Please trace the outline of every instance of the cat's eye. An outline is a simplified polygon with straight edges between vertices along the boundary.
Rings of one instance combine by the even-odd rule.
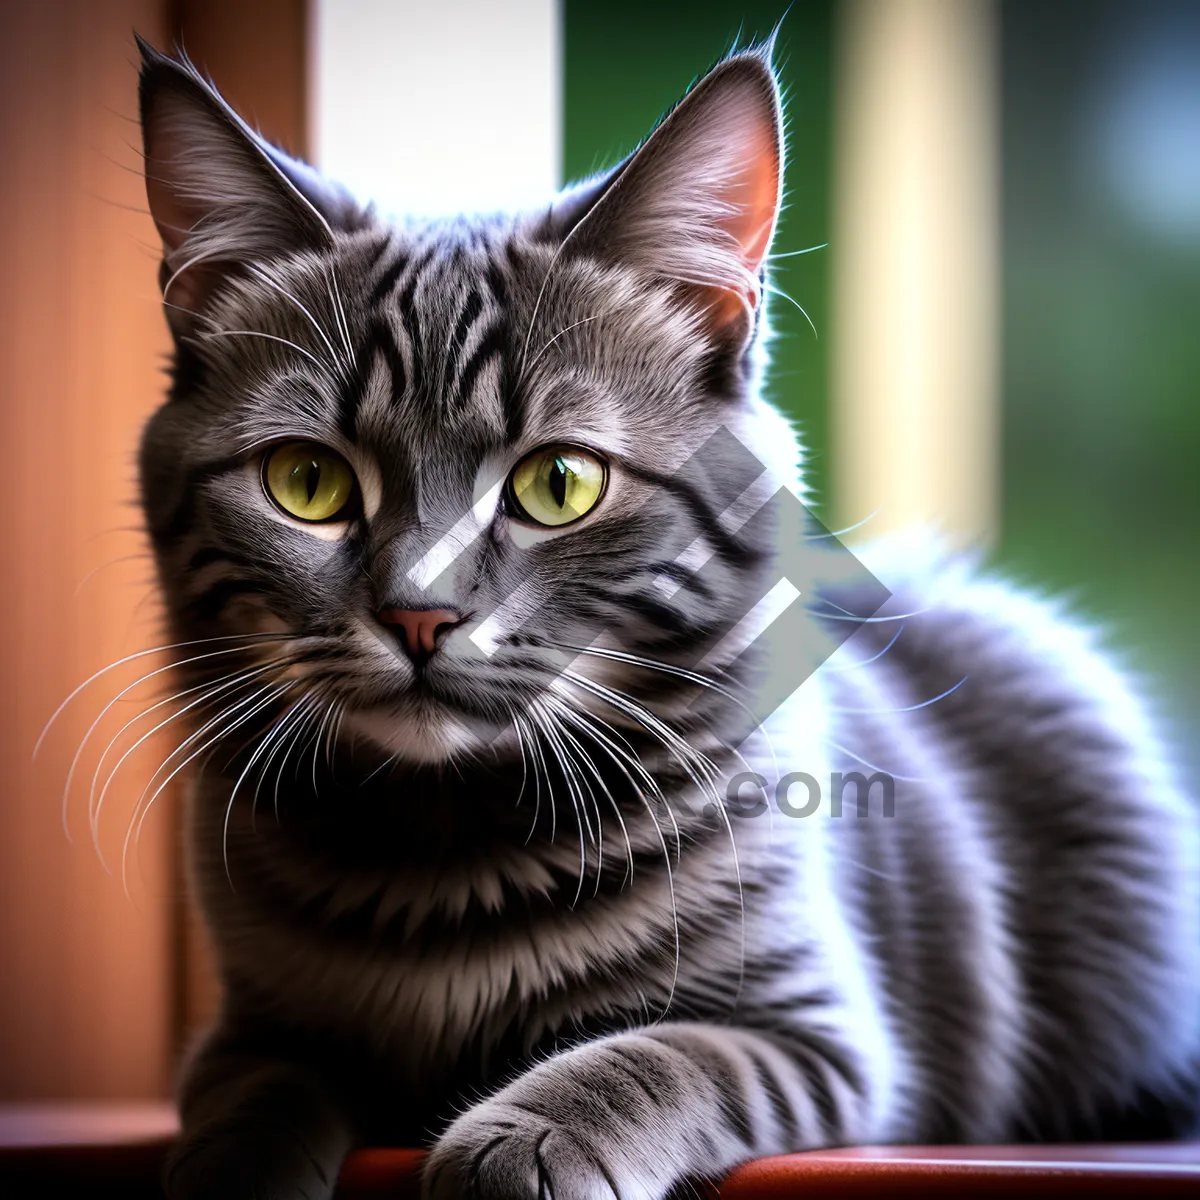
[[[264,490],[280,509],[299,520],[316,523],[348,518],[357,494],[356,478],[349,464],[333,450],[314,442],[298,441],[280,445],[269,451],[264,460],[262,474]]]
[[[509,497],[518,517],[545,527],[562,527],[580,518],[596,506],[605,490],[607,470],[603,461],[587,449],[566,445],[554,445],[539,449],[526,456],[516,467],[509,478]]]

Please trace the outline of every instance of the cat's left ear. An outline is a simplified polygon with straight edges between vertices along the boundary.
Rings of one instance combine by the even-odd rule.
[[[163,245],[162,282],[169,320],[176,332],[186,332],[224,280],[239,273],[247,265],[298,251],[329,249],[336,229],[356,228],[366,217],[347,194],[263,139],[248,126],[185,57],[166,56],[138,38],[142,61],[139,90],[148,204]]]
[[[743,342],[753,328],[755,311],[761,300],[762,271],[780,211],[784,153],[781,105],[768,44],[728,56],[696,84],[640,147],[606,179],[567,197],[552,218],[570,221],[569,240],[574,246],[597,257],[629,264],[678,283],[698,303],[712,334]]]

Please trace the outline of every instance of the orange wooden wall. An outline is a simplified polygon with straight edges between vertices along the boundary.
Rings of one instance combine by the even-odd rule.
[[[126,828],[143,783],[175,743],[155,736],[127,761],[105,801],[100,843],[114,873],[101,866],[88,829],[87,791],[99,748],[156,696],[144,689],[114,705],[81,765],[69,812],[72,843],[64,834],[60,812],[63,785],[74,750],[106,702],[158,659],[150,657],[103,677],[62,715],[34,764],[33,747],[47,718],[76,685],[111,661],[162,641],[134,491],[134,455],[140,426],[160,400],[168,341],[156,293],[157,250],[139,173],[134,29],[161,46],[180,34],[191,53],[265,131],[304,151],[305,11],[303,1],[168,3],[163,0],[0,0],[0,498],[0,957],[0,1099],[71,1097],[151,1097],[167,1093],[181,1037],[212,1000],[203,962],[191,948],[179,893],[175,822],[169,795],[152,811],[129,861],[128,897],[119,870]]]

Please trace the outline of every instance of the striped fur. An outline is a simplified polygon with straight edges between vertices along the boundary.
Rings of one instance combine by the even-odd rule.
[[[777,209],[781,124],[768,47],[720,62],[629,160],[531,214],[390,225],[255,137],[190,67],[143,47],[142,103],[151,205],[163,234],[166,299],[177,346],[171,395],[146,428],[141,459],[144,505],[186,686],[196,689],[188,735],[166,769],[192,771],[188,860],[217,951],[225,994],[218,1021],[188,1061],[180,1095],[185,1133],[167,1171],[171,1197],[328,1197],[342,1156],[360,1141],[430,1142],[426,1196],[659,1198],[752,1156],[846,1143],[1079,1137],[1166,1132],[1193,1118],[1199,1002],[1200,847],[1194,810],[1179,792],[1130,686],[1070,617],[954,562],[881,549],[871,563],[895,594],[882,611],[743,744],[731,736],[745,701],[796,649],[771,625],[751,656],[720,648],[771,581],[782,539],[802,536],[761,516],[779,487],[804,498],[796,435],[760,395],[767,340],[763,256]],[[593,514],[552,534],[522,527],[505,507],[503,479],[527,450],[561,440],[595,448],[610,462],[609,487]],[[259,478],[264,447],[301,437],[336,448],[357,473],[362,509],[340,525],[302,526],[270,505]],[[879,770],[895,777],[894,814],[742,817],[726,803],[725,782],[740,772],[821,779]],[[456,608],[470,614],[418,677],[372,614],[382,606]],[[799,556],[815,640],[855,601],[826,576],[829,545],[815,536]]]

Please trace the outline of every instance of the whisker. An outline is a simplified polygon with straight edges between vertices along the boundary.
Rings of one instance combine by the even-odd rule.
[[[185,741],[168,756],[152,776],[134,808],[122,853],[122,871],[123,885],[128,893],[126,866],[131,837],[135,844],[139,841],[142,828],[155,802],[174,778],[193,761],[202,754],[210,751],[234,730],[260,711],[261,705],[245,712],[225,728],[220,728],[220,724],[248,705],[252,705],[270,689],[264,686],[231,708],[223,711]],[[142,801],[150,787],[167,762],[214,726],[218,729],[207,743],[203,743],[176,766],[159,785],[143,806]]]
[[[827,540],[841,537],[866,525],[881,512],[883,508],[876,508],[864,518],[853,524],[838,530],[829,531],[819,534],[806,535],[802,540],[809,541]]]
[[[809,314],[795,299],[778,287],[770,283],[766,283],[765,287],[768,292],[777,295],[786,300],[796,308],[804,318],[813,333],[815,338],[819,341],[819,335],[816,327]]]
[[[74,590],[72,598],[77,599],[83,589],[90,580],[101,572],[114,566],[124,563],[137,560],[148,560],[151,556],[145,551],[117,556],[105,562],[89,571],[80,581]]]
[[[852,708],[840,707],[833,710],[844,714],[859,715],[877,715],[917,711],[930,706],[949,696],[959,689],[970,678],[965,676],[953,686],[934,697],[921,702],[901,707],[881,708]]]
[[[574,780],[573,765],[566,755],[546,714],[536,701],[530,708],[530,715],[535,722],[541,725],[543,734],[556,753],[556,759],[563,773],[575,815],[579,839],[579,876],[576,894],[569,907],[573,910],[577,905],[581,895],[586,872],[585,823],[588,827],[588,835],[591,839],[590,825],[587,821],[586,813],[582,809],[582,793],[578,791]]]
[[[528,771],[526,748],[519,717],[515,713],[511,718],[514,730],[517,734],[518,746],[521,754],[522,768],[522,780],[514,806],[514,808],[519,808],[524,797],[525,789],[527,785]],[[498,759],[498,755],[493,746],[493,753]]]
[[[285,737],[288,723],[307,696],[303,696],[284,712],[271,728],[266,736],[266,741],[271,747],[260,769],[251,806],[251,833],[257,833],[256,815],[261,788],[267,772],[276,755],[282,747]]]
[[[134,808],[135,816],[158,777],[171,762],[195,742],[200,741],[213,729],[218,729],[218,734],[210,741],[202,744],[201,750],[196,753],[214,750],[223,736],[237,726],[231,726],[229,730],[220,731],[219,727],[224,720],[235,715],[249,705],[266,690],[261,686],[248,696],[235,701],[184,738],[177,747],[168,754],[152,774],[143,789]],[[171,781],[197,755],[190,755],[170,772],[150,799],[150,804]]]
[[[595,314],[572,323],[561,330],[550,339],[541,349],[525,371],[525,375],[531,374],[542,357],[562,336],[583,325],[600,319],[605,314]]]
[[[105,757],[116,741],[133,722],[128,722],[106,748],[94,773],[88,800],[89,821],[95,848],[103,863],[99,840],[99,821],[105,798],[123,763],[144,743],[163,728],[199,705],[211,704],[224,692],[233,690],[252,679],[284,664],[273,662],[257,668],[248,670],[218,685],[200,685],[206,689],[203,694],[155,725],[148,731],[140,736],[119,758],[109,773],[97,800],[95,790]],[[179,697],[175,696],[159,702],[154,709]],[[141,713],[134,721],[144,718],[148,713]]]
[[[838,620],[849,621],[860,624],[888,623],[910,619],[920,616],[932,610],[932,606],[911,612],[903,613],[881,617],[874,616],[864,617],[857,615],[824,597],[819,597],[821,602],[835,608],[840,609],[838,613],[818,612],[812,609],[808,610],[816,617],[823,620]]]
[[[302,698],[305,702],[285,739],[281,739],[285,746],[277,769],[273,795],[273,810],[276,824],[280,824],[280,789],[288,755],[298,745],[309,720],[319,705],[319,699],[316,695],[309,693]],[[265,776],[266,765],[262,770]]]
[[[332,704],[327,704],[317,723],[313,743],[312,766],[312,775],[313,795],[316,796],[319,789],[317,777],[319,752],[321,747],[322,734],[331,720],[334,709]],[[328,761],[328,743],[326,739],[326,758]]]
[[[615,802],[595,764],[580,742],[565,726],[563,722],[561,709],[566,709],[565,705],[557,706],[551,705],[551,711],[560,710],[555,714],[558,721],[557,731],[567,744],[567,748],[578,755],[577,761],[587,768],[605,793],[620,821],[620,814]],[[590,783],[587,783],[595,813],[597,832],[596,836],[597,858],[595,885],[593,896],[598,895],[603,871],[603,820],[598,801]]]
[[[347,366],[352,372],[354,360],[354,350],[350,336],[348,322],[338,282],[336,264],[330,262],[329,267],[332,289],[332,296],[334,303],[335,323],[338,325],[347,354]]]
[[[229,654],[244,652],[272,642],[256,642],[249,645],[228,647],[166,664],[142,676],[120,691],[106,704],[87,730],[72,759],[64,787],[62,806],[63,825],[69,839],[68,813],[70,790],[82,755],[93,734],[109,711],[126,695],[151,679],[177,668]],[[51,719],[52,723],[73,697],[92,681],[112,668],[150,653],[161,653],[160,648],[152,651],[144,651],[128,656],[93,676],[70,695]],[[284,640],[276,635],[272,640],[275,645]],[[193,644],[223,639],[204,639]]]
[[[247,264],[249,270],[258,279],[290,302],[306,318],[329,352],[331,365],[337,368],[345,367],[340,361],[331,341],[312,313],[290,290],[286,288],[268,272],[255,264]]]
[[[693,761],[705,778],[716,810],[723,820],[731,848],[740,912],[740,943],[739,980],[734,1005],[735,1009],[744,983],[746,935],[744,892],[735,836],[728,813],[714,784],[719,778],[719,773],[708,758],[688,745],[682,737],[629,696],[605,687],[586,677],[568,670],[563,672],[563,676],[622,710],[660,738],[702,794],[706,790],[692,767]],[[677,824],[675,824],[677,862],[681,856],[681,843]]]
[[[256,330],[224,329],[222,330],[204,331],[197,335],[199,339],[206,340],[237,336],[256,337],[275,342],[291,348],[299,353],[319,368],[323,370],[328,369],[313,354],[304,348],[284,337]],[[190,338],[186,340],[196,340]]]
[[[567,710],[579,717],[584,718],[594,726],[598,725],[610,735],[612,748],[639,776],[641,784],[634,783],[635,788],[644,787],[651,797],[662,803],[669,813],[669,804],[665,795],[654,778],[645,767],[631,744],[620,731],[595,713],[580,711],[567,704]],[[600,736],[598,729],[593,731],[594,736]]]
[[[106,746],[97,763],[89,790],[88,803],[88,813],[92,813],[98,779],[108,755],[126,732],[133,726],[160,708],[170,704],[198,691],[208,692],[210,684],[202,683],[180,691],[161,699],[123,724]],[[193,705],[189,705],[184,709],[175,712],[170,720],[186,711]],[[233,676],[223,676],[220,681],[227,680]],[[151,733],[162,727],[160,723]],[[127,757],[123,755],[117,766]],[[201,696],[200,701],[206,700],[207,696]]]
[[[264,740],[256,747],[236,781],[231,792],[226,808],[222,831],[222,852],[226,875],[231,888],[235,890],[228,858],[228,838],[230,822],[237,794],[243,782],[263,752],[268,742]],[[296,685],[293,681],[287,681],[273,690],[257,705],[241,718],[241,724],[267,707],[283,696]]]
[[[902,624],[885,646],[875,654],[865,660],[841,666],[835,665],[826,665],[824,669],[828,672],[841,673],[856,670],[866,666],[880,659],[892,648],[903,632],[905,628]]]
[[[772,742],[760,718],[730,690],[717,681],[706,675],[657,660],[624,652],[591,646],[583,647],[566,643],[548,642],[547,644],[600,658],[624,662],[681,678],[718,693],[732,702],[754,721],[754,727],[762,733],[772,760],[774,775],[779,776],[778,762]]]
[[[929,782],[928,777],[912,777],[899,774],[880,767],[836,741],[830,740],[828,744],[836,750],[851,757],[873,772],[885,775],[894,780],[921,783]]]
[[[555,844],[557,833],[557,812],[552,781],[544,750],[539,736],[541,732],[540,726],[535,722],[531,722],[531,727],[534,736],[530,748],[535,751],[541,768],[541,774],[545,777],[551,817],[550,840],[551,845]],[[530,838],[532,836],[535,826],[530,830]]]
[[[625,841],[627,854],[626,864],[626,873],[622,884],[623,888],[632,884],[634,861],[634,854],[628,830],[618,805],[590,756],[585,756],[597,780],[605,794],[620,826]],[[570,706],[554,698],[562,718],[570,722],[597,741],[603,743],[604,739],[591,728],[585,718]],[[629,774],[619,760],[614,757],[614,761],[640,797],[640,791]],[[598,867],[597,878],[597,892],[599,887],[600,874]],[[642,796],[643,804],[646,799]]]
[[[719,776],[710,761],[688,744],[655,716],[631,698],[574,672],[564,671],[563,676],[606,701],[657,737],[677,761],[699,791],[705,792],[705,784],[693,769],[693,762],[700,766],[701,773],[705,775],[709,788]],[[676,836],[677,857],[681,844],[679,831],[671,814]],[[719,805],[719,794],[713,789],[710,793]]]
[[[36,759],[45,738],[57,719],[74,698],[93,682],[110,671],[129,662],[154,654],[196,646],[234,640],[241,641],[256,639],[264,639],[276,641],[284,640],[287,635],[271,634],[237,634],[198,639],[148,648],[123,657],[106,666],[90,676],[75,688],[60,704],[45,725],[35,745],[32,757]]]
[[[534,816],[524,843],[527,847],[538,827],[541,804],[541,777],[533,743],[536,735],[518,714],[513,714],[512,721],[517,732],[522,754],[523,766],[522,788],[518,798],[518,804],[523,795],[525,786],[525,758],[527,743],[529,757],[534,773],[535,795]]]
[[[667,878],[672,921],[674,956],[672,980],[666,1002],[657,1020],[661,1021],[668,1015],[677,989],[681,957],[681,941],[674,878],[669,849],[665,835],[647,798],[629,775],[617,754],[615,745],[594,727],[590,732],[607,750],[613,760],[632,785],[635,793],[641,801],[658,837]],[[633,853],[624,821],[620,823],[625,834],[629,857],[629,868],[627,879],[632,883]],[[573,716],[586,720],[583,714],[567,707]]]
[[[801,249],[785,252],[779,252],[770,254],[765,257],[771,261],[796,257],[807,255],[828,248],[828,243],[820,244]]]

